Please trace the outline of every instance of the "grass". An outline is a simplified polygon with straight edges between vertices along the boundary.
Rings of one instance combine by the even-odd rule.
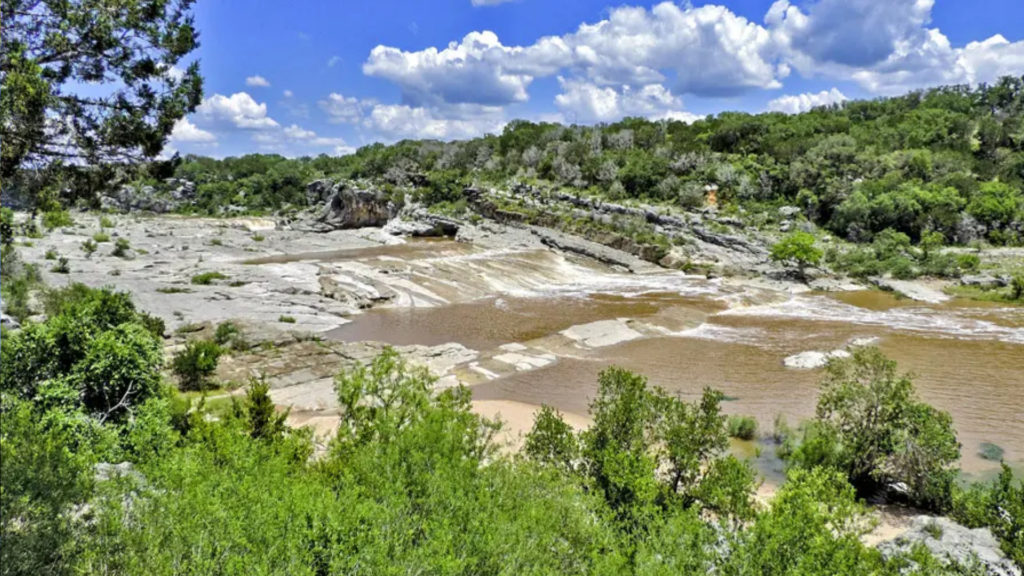
[[[942,538],[943,534],[943,529],[935,521],[930,522],[923,528],[926,533],[934,539],[938,540]]]
[[[192,292],[192,290],[184,287],[176,286],[170,286],[166,287],[161,287],[156,289],[157,293],[167,294],[190,293]]]
[[[47,260],[56,260],[58,257],[58,253],[53,249],[48,249],[43,257]]]
[[[296,319],[293,317],[285,315],[281,315],[278,319],[279,322],[284,323],[292,324],[296,323]]]
[[[214,246],[223,246],[223,241],[219,238],[214,238],[210,240],[209,245]]]
[[[102,232],[97,232],[92,236],[92,240],[98,243],[102,243],[109,242],[110,238],[109,234]]]
[[[82,251],[89,257],[96,252],[97,248],[97,244],[91,239],[87,239],[81,246]]]
[[[191,283],[195,285],[211,285],[216,280],[228,279],[228,276],[216,271],[208,272],[195,275],[191,277]]]
[[[1024,298],[1015,298],[1013,288],[1010,286],[998,288],[984,288],[976,286],[955,285],[947,287],[944,291],[951,296],[980,301],[994,302],[1015,304],[1024,306]]]
[[[245,281],[238,280],[234,281],[233,281],[228,284],[231,287],[238,287],[243,286],[248,284],[249,282]]]
[[[115,222],[107,216],[101,216],[99,221],[99,225],[101,229],[111,228],[115,228]]]
[[[71,216],[70,213],[64,210],[52,210],[45,212],[42,216],[42,223],[44,227],[50,230],[58,228],[68,227],[74,225],[74,221]]]
[[[255,234],[250,238],[254,241],[257,242],[261,242],[265,240],[264,236],[259,234]]]
[[[727,426],[729,436],[743,440],[751,440],[756,436],[757,428],[757,423],[754,417],[734,415],[729,417]]]
[[[128,256],[128,252],[130,249],[130,244],[127,239],[122,237],[117,239],[115,243],[115,247],[111,254],[117,257],[124,258]]]

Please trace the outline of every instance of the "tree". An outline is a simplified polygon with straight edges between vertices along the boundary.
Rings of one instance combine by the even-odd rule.
[[[949,506],[955,473],[953,465],[959,458],[959,447],[949,414],[918,401],[910,376],[897,373],[895,363],[884,356],[877,348],[868,347],[855,350],[849,359],[833,359],[827,366],[816,411],[816,422],[805,432],[803,441],[791,459],[804,467],[823,465],[834,467],[844,472],[853,486],[863,495],[871,495],[877,490],[899,486],[909,501],[922,507],[941,511]]]
[[[285,421],[288,415],[288,411],[277,414],[272,400],[269,395],[269,384],[265,378],[255,378],[251,380],[246,399],[245,409],[248,421],[250,436],[255,439],[264,439],[271,440],[281,435],[285,429]]]
[[[815,239],[809,232],[796,231],[789,234],[771,247],[771,258],[776,261],[787,263],[793,263],[798,267],[798,271],[801,278],[805,278],[805,268],[810,265],[815,265],[820,262],[823,252],[814,245]]]
[[[175,66],[199,45],[190,10],[194,0],[13,0],[4,2],[4,41],[0,53],[0,80],[4,88],[0,101],[0,139],[4,144],[0,167],[0,177],[8,178],[24,165],[44,165],[56,160],[72,160],[93,163],[151,158],[158,155],[177,121],[197,107],[202,98],[202,82],[196,62],[183,71]],[[100,95],[80,93],[78,87],[89,83],[104,85]]]
[[[557,411],[549,406],[544,405],[535,417],[533,427],[526,437],[523,449],[526,456],[538,462],[558,466],[568,470],[572,470],[576,459],[579,455],[579,448],[578,441],[570,425],[563,420]]]
[[[186,347],[175,355],[172,362],[172,368],[180,381],[180,387],[184,390],[205,390],[210,382],[210,378],[216,370],[222,350],[216,342],[209,340],[194,340],[186,343]]]

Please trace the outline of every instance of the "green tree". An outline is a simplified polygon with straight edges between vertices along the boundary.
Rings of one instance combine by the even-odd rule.
[[[875,347],[856,349],[850,358],[832,360],[826,369],[816,412],[816,423],[808,429],[792,460],[802,466],[828,465],[842,470],[860,493],[868,495],[880,488],[901,486],[912,503],[927,508],[942,511],[949,506],[955,473],[954,463],[959,459],[959,448],[949,415],[917,400],[910,376],[897,374],[895,362],[888,359]]]
[[[579,445],[578,440],[571,426],[564,421],[556,410],[545,404],[535,417],[533,426],[525,439],[523,450],[524,454],[531,459],[543,463],[558,466],[568,470],[573,470],[575,461],[579,456]]]
[[[823,256],[823,252],[815,246],[815,238],[808,232],[796,231],[789,234],[771,247],[771,258],[779,262],[795,264],[801,277],[805,277],[805,267],[818,264]]]
[[[288,415],[287,410],[279,414],[275,411],[275,405],[269,395],[269,382],[264,378],[253,378],[250,383],[246,397],[245,409],[248,422],[249,432],[252,438],[272,440],[280,436],[285,431],[285,421]]]
[[[182,72],[175,66],[199,45],[191,11],[192,0],[145,1],[81,0],[12,0],[4,3],[4,40],[0,55],[0,81],[5,89],[0,101],[0,138],[4,143],[0,176],[7,180],[22,164],[74,159],[95,163],[157,156],[178,119],[195,109],[202,97],[202,82],[196,62]],[[98,93],[78,90],[78,86],[101,82],[106,87]]]
[[[222,349],[216,342],[209,340],[193,340],[187,342],[184,349],[176,353],[172,361],[172,369],[179,379],[181,390],[206,390],[210,383],[210,379],[216,370]]]

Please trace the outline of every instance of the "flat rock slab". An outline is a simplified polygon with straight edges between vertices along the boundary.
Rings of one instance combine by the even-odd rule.
[[[939,290],[920,282],[893,279],[889,278],[876,278],[871,278],[871,282],[884,290],[893,291],[913,300],[934,304],[946,302],[952,298]]]
[[[641,338],[643,334],[631,328],[625,319],[614,319],[597,321],[586,324],[573,326],[559,333],[576,342],[577,345],[589,348],[599,348],[609,346],[636,339]]]

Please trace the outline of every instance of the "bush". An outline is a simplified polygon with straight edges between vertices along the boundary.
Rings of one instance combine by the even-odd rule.
[[[913,504],[929,510],[942,511],[948,508],[956,472],[953,465],[959,457],[959,447],[949,414],[918,401],[910,376],[897,374],[895,363],[885,357],[877,348],[867,347],[855,350],[849,359],[832,359],[826,370],[817,407],[817,418],[813,425],[805,427],[802,440],[791,456],[792,463],[806,467],[831,466],[843,471],[860,494],[866,496],[899,483],[906,485],[908,500]]]
[[[98,247],[96,243],[92,239],[88,239],[82,243],[81,246],[82,251],[85,253],[87,258],[92,256],[93,253],[95,253]]]
[[[815,242],[814,236],[806,232],[798,231],[788,235],[771,247],[771,258],[776,261],[794,264],[798,267],[800,275],[804,276],[805,268],[819,263],[823,255],[822,251],[814,246]]]
[[[108,217],[104,215],[100,217],[99,224],[101,229],[105,229],[114,228],[115,224],[113,220]]]
[[[5,338],[0,351],[0,390],[12,392],[24,398],[34,398],[45,381],[62,382],[75,390],[75,401],[84,409],[104,419],[120,419],[133,406],[153,395],[158,389],[162,362],[161,343],[153,333],[154,323],[150,317],[137,313],[127,294],[88,288],[80,284],[73,284],[67,288],[48,292],[44,297],[44,306],[48,319],[42,324],[32,324]]]
[[[49,260],[56,260],[58,257],[58,253],[53,249],[49,249],[45,252],[44,259]]]
[[[57,259],[57,263],[51,268],[51,272],[55,273],[64,274],[70,274],[70,267],[68,257],[61,256]]]
[[[98,243],[102,243],[109,242],[111,236],[105,232],[98,232],[92,235],[92,240]]]
[[[1013,277],[1011,284],[1011,295],[1014,300],[1020,300],[1024,299],[1024,273]]]
[[[228,279],[228,276],[214,270],[213,272],[207,272],[195,275],[191,277],[191,283],[195,285],[211,285],[216,280]]]
[[[42,225],[49,230],[57,228],[73,226],[74,222],[69,212],[62,210],[50,210],[43,213],[42,218]]]
[[[12,210],[6,207],[0,207],[0,244],[7,245],[13,241],[14,235],[14,215]]]
[[[130,249],[130,242],[125,238],[121,237],[116,240],[114,250],[110,253],[114,256],[124,258],[128,256],[128,252]]]
[[[752,440],[756,436],[757,428],[757,423],[754,417],[734,415],[729,417],[728,422],[728,432],[729,436],[743,440]]]
[[[280,315],[277,322],[284,323],[292,324],[296,323],[296,319],[293,317],[285,315]]]
[[[579,455],[579,445],[573,429],[568,425],[554,409],[549,406],[544,405],[534,418],[534,424],[525,439],[523,451],[528,458],[541,463],[562,467],[567,470],[572,470],[575,462]]]
[[[207,340],[193,340],[188,342],[183,350],[175,354],[172,363],[172,370],[179,379],[179,387],[183,390],[205,390],[209,388],[210,378],[216,370],[219,358],[222,352],[220,346],[215,342]]]

